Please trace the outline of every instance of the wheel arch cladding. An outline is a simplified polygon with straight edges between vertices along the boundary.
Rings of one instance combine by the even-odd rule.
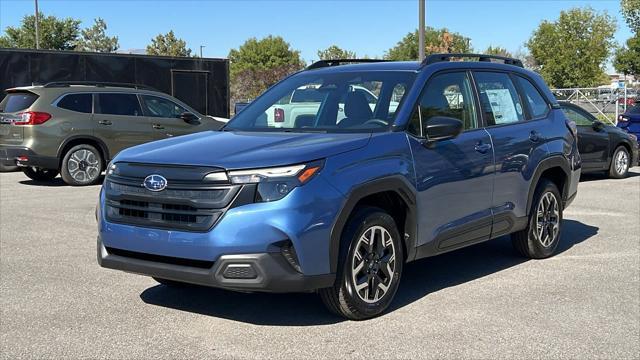
[[[548,179],[556,185],[561,194],[562,200],[564,203],[567,199],[570,174],[568,160],[561,156],[553,156],[542,160],[536,169],[529,188],[527,203],[527,215],[529,215],[535,191],[541,179]]]
[[[77,136],[66,139],[59,148],[58,155],[59,166],[61,166],[64,157],[67,151],[73,147],[78,145],[85,144],[93,146],[99,151],[103,161],[102,167],[105,168],[107,163],[110,159],[110,155],[107,147],[100,139],[90,136]]]
[[[412,261],[415,257],[415,246],[417,235],[417,220],[415,194],[407,180],[400,176],[393,176],[366,182],[351,191],[341,209],[331,230],[330,247],[329,251],[330,257],[330,267],[332,274],[337,271],[342,234],[345,227],[356,209],[360,206],[372,206],[380,208],[388,212],[394,219],[398,227],[404,249],[405,261]]]

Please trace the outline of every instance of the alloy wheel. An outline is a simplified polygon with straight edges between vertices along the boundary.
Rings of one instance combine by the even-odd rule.
[[[355,291],[360,299],[367,303],[374,303],[378,301],[386,295],[393,280],[396,269],[396,251],[392,237],[387,229],[381,226],[372,226],[364,231],[356,244],[353,254],[352,261],[352,280]]]
[[[621,150],[622,151],[618,151],[618,152],[614,161],[615,161],[615,168],[617,173],[621,175],[625,174],[627,170],[629,161],[628,156],[626,152]]]
[[[536,237],[545,248],[550,247],[558,236],[560,223],[560,217],[558,200],[553,192],[545,192],[541,198],[538,204],[535,221]]]
[[[72,178],[80,182],[89,182],[95,180],[100,174],[100,165],[99,160],[95,153],[87,149],[79,149],[71,154],[67,162],[68,171]]]

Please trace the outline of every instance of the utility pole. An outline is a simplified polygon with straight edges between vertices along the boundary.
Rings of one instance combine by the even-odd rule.
[[[40,48],[39,43],[39,17],[38,0],[35,0],[35,35],[36,49],[38,49]]]
[[[200,58],[203,58],[203,48],[207,46],[201,45],[200,46]]]
[[[426,0],[418,0],[419,6],[419,61],[424,60],[425,56],[425,4]]]

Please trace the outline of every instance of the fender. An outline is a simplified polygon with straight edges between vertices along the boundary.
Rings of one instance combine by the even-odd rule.
[[[417,212],[415,191],[409,181],[403,176],[395,175],[369,181],[358,186],[351,190],[339,213],[333,226],[331,232],[329,255],[330,255],[330,267],[332,274],[337,272],[340,249],[340,241],[343,230],[353,210],[358,202],[367,196],[383,192],[391,191],[399,195],[407,207],[407,213],[404,229],[405,234],[400,235],[404,237],[402,240],[406,246],[407,252],[406,256],[407,262],[412,261],[415,257],[416,252],[417,228]]]
[[[562,169],[566,177],[562,191],[563,202],[567,201],[568,190],[569,182],[571,178],[571,172],[568,159],[561,155],[554,155],[543,159],[545,160],[540,161],[530,181],[527,203],[527,216],[529,215],[534,194],[539,180],[543,172],[554,167],[558,167]]]
[[[100,149],[104,155],[104,160],[107,164],[111,159],[110,154],[108,148],[104,142],[100,139],[94,136],[88,135],[76,135],[65,139],[59,147],[57,153],[57,157],[61,163],[63,158],[64,154],[62,154],[63,149],[71,142],[75,140],[90,140],[97,143],[99,145]]]

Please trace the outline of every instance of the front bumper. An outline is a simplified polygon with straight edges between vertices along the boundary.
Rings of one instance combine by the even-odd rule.
[[[59,160],[55,157],[43,156],[36,153],[31,149],[27,147],[20,146],[0,145],[0,164],[7,166],[14,166],[16,165],[26,167],[32,166],[40,168],[58,170]],[[23,158],[20,161],[19,158]]]
[[[165,279],[194,284],[240,291],[283,292],[307,292],[333,285],[335,278],[334,274],[306,276],[296,272],[280,253],[237,254],[233,255],[223,255],[209,268],[173,264],[145,258],[145,254],[129,252],[120,252],[108,251],[98,236],[98,263],[103,267]]]

